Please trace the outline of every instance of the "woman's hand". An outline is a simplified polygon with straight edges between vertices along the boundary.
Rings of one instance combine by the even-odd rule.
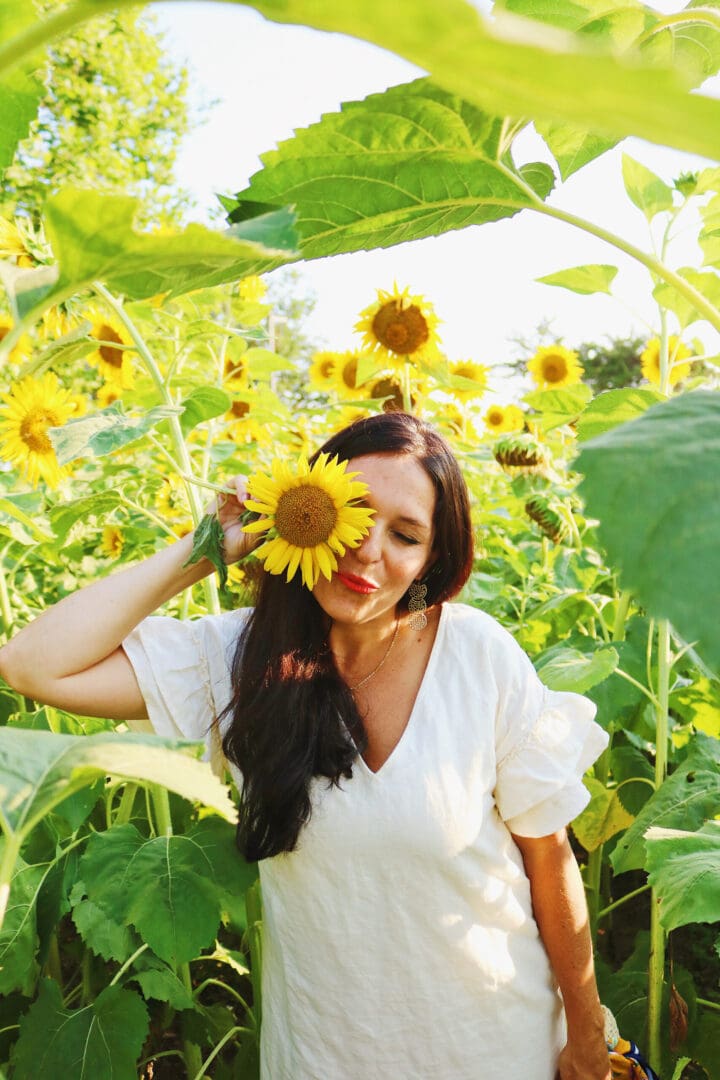
[[[245,511],[244,501],[248,496],[246,476],[241,475],[231,477],[227,485],[234,492],[220,493],[205,509],[205,514],[217,512],[224,534],[223,550],[225,562],[229,565],[240,560],[261,542],[262,537],[243,532],[241,517]]]
[[[592,1037],[584,1040],[570,1039],[560,1054],[558,1061],[557,1080],[611,1080],[611,1072],[608,1052],[603,1038]]]

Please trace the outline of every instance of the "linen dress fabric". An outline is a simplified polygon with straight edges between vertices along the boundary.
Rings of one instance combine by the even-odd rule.
[[[536,838],[563,828],[590,800],[580,778],[607,745],[607,735],[593,720],[595,706],[581,695],[545,689],[524,652],[494,619],[472,607],[444,603],[434,645],[407,727],[387,762],[375,773],[358,756],[351,779],[331,788],[324,777],[312,782],[312,818],[302,830],[296,850],[259,862],[264,905],[263,1022],[261,1040],[261,1080],[553,1080],[565,1033],[562,1003],[532,912],[529,882],[511,833]],[[208,757],[218,762],[218,739],[208,733],[231,696],[230,665],[237,637],[250,611],[243,609],[188,622],[155,615],[142,622],[123,644],[137,676],[154,730],[161,735],[206,740]]]

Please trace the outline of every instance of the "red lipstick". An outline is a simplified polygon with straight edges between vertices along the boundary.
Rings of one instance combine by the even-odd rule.
[[[364,579],[351,574],[347,574],[342,572],[338,572],[338,577],[343,584],[352,591],[364,594],[370,594],[376,590],[378,586]]]

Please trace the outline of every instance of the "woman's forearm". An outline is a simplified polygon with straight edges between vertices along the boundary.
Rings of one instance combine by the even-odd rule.
[[[110,655],[137,624],[176,594],[205,577],[213,568],[206,559],[189,567],[183,567],[192,550],[192,534],[138,563],[93,583],[66,597],[40,615],[0,650],[0,675],[10,684],[28,695],[43,701],[43,687],[68,676],[87,669]]]

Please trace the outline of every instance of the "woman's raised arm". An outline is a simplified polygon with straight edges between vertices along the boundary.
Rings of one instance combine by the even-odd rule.
[[[146,708],[132,667],[120,644],[137,624],[181,591],[207,576],[213,568],[206,559],[185,568],[192,549],[192,534],[136,564],[89,585],[59,601],[14,636],[0,651],[0,674],[11,687],[30,698],[80,714],[120,719],[138,719],[146,716]],[[238,559],[254,542],[241,531],[238,521],[244,495],[244,478],[237,478],[237,495],[224,498],[219,517],[225,529],[225,554],[228,562]]]

